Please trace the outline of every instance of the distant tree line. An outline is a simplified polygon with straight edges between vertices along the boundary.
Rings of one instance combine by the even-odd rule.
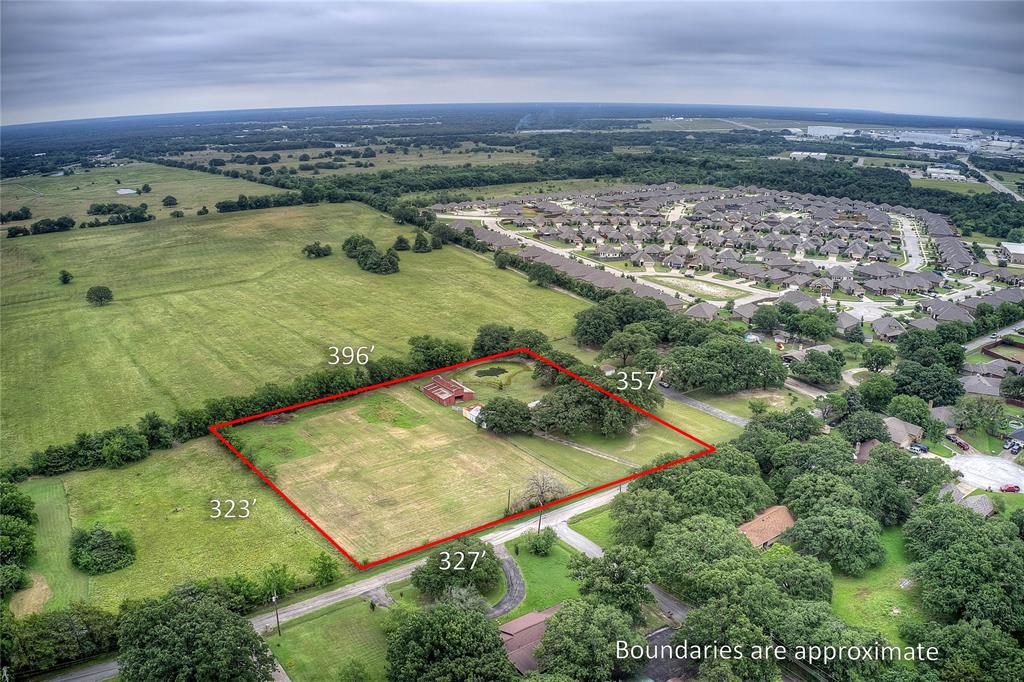
[[[11,210],[0,213],[0,224],[10,222],[30,219],[32,216],[31,210],[26,206],[22,206],[21,208],[15,210]]]

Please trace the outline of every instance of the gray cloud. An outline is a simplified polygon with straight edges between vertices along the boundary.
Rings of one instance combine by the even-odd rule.
[[[616,101],[751,104],[865,108],[911,113],[1024,118],[1024,2],[560,2],[556,3],[312,2],[62,2],[3,0],[1,10],[3,123],[173,111],[285,106],[482,101]]]

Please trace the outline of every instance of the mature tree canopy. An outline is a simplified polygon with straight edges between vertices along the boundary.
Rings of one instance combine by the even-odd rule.
[[[478,425],[483,424],[488,430],[498,434],[505,435],[520,433],[531,433],[533,429],[530,409],[526,403],[514,398],[498,397],[488,402],[481,412],[478,418]]]
[[[95,306],[104,306],[113,300],[113,295],[109,287],[98,285],[88,288],[86,295],[86,300],[91,304]]]
[[[387,656],[387,676],[391,682],[404,682],[411,680],[430,682],[450,682],[454,680],[492,680],[496,682],[514,682],[520,677],[509,661],[495,622],[472,610],[463,610],[446,603],[432,609],[422,609],[413,611],[400,621],[388,637]]]
[[[857,389],[862,406],[866,409],[880,411],[886,408],[896,392],[896,383],[892,378],[886,375],[875,375],[861,382]]]
[[[873,439],[885,442],[889,437],[889,432],[883,420],[879,415],[867,410],[859,410],[845,418],[839,426],[839,431],[850,443],[858,443]]]
[[[863,366],[873,372],[878,372],[892,364],[895,359],[896,355],[895,351],[890,347],[882,344],[874,344],[865,348],[862,353],[861,358]]]
[[[13,564],[24,567],[35,554],[35,533],[30,523],[23,518],[2,514],[0,518],[0,564]]]
[[[890,415],[919,426],[926,427],[932,419],[929,406],[926,401],[916,396],[902,395],[896,395],[890,401],[886,411]]]
[[[424,565],[417,567],[412,573],[412,583],[422,593],[434,599],[438,599],[451,590],[460,587],[472,587],[482,594],[492,589],[500,582],[501,570],[500,563],[494,554],[493,547],[475,537],[461,537],[432,550]],[[461,569],[452,568],[459,563],[461,553]],[[472,569],[467,568],[475,559],[475,564]]]
[[[804,361],[795,361],[790,364],[790,371],[797,377],[814,384],[825,386],[837,384],[842,380],[842,371],[843,363],[839,362],[829,354],[814,350],[808,350]]]
[[[223,681],[265,682],[271,680],[275,666],[273,656],[264,640],[260,638],[246,619],[230,610],[216,598],[205,595],[185,595],[173,593],[163,599],[150,599],[128,604],[124,609],[117,629],[119,677],[127,682],[159,682],[176,679]]]
[[[616,658],[616,642],[623,641],[629,646],[646,644],[644,638],[633,626],[628,616],[612,606],[588,599],[577,599],[566,602],[560,610],[548,619],[546,630],[535,652],[535,656],[542,670],[549,673],[562,674],[580,682],[603,682],[625,678],[642,670],[646,663],[644,658]]]
[[[694,576],[690,567],[733,556],[755,556],[756,551],[745,536],[737,530],[734,524],[724,519],[706,515],[699,515],[665,527],[656,537],[651,553],[652,566],[661,583],[685,600],[694,585]]]
[[[602,557],[593,559],[581,554],[572,555],[568,565],[569,576],[580,583],[580,595],[592,596],[601,603],[614,606],[632,618],[635,623],[643,622],[642,606],[655,601],[647,586],[654,578],[645,552],[634,546],[612,546]]]
[[[703,388],[714,393],[733,393],[740,390],[783,386],[786,376],[786,370],[779,357],[760,345],[745,343],[740,337],[720,335],[712,338],[696,347],[678,346],[668,353],[666,359],[668,381],[676,389],[686,391],[696,388]]]
[[[836,508],[819,515],[798,519],[795,526],[786,535],[797,550],[829,562],[836,570],[855,576],[863,575],[866,570],[882,563],[885,557],[885,551],[880,541],[880,528],[878,523],[861,510],[850,508]]]
[[[796,477],[787,488],[784,503],[796,517],[800,518],[818,515],[837,508],[862,506],[860,494],[840,477],[829,473],[816,473],[812,472]]]

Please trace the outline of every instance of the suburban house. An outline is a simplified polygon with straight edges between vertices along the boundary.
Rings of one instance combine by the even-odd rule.
[[[845,311],[838,314],[836,324],[836,333],[839,335],[844,335],[851,330],[860,327],[861,323],[861,320]]]
[[[560,604],[544,610],[531,612],[507,622],[498,628],[509,659],[519,672],[525,675],[538,669],[538,663],[534,656],[534,652],[546,630],[546,619],[561,608]]]
[[[883,341],[892,341],[906,331],[905,327],[897,320],[890,316],[885,316],[874,320],[871,324],[872,330],[877,338]]]
[[[738,526],[738,530],[746,536],[753,546],[765,549],[769,547],[787,530],[795,525],[795,519],[785,505],[775,505],[765,509],[757,514],[754,519]]]
[[[935,407],[930,408],[930,413],[932,418],[945,424],[946,428],[945,434],[954,434],[958,431],[954,417],[953,408],[949,406]]]
[[[717,317],[718,311],[718,307],[710,303],[705,302],[693,305],[685,311],[686,315],[695,319],[708,321],[713,320]]]
[[[474,392],[459,382],[440,376],[436,376],[428,383],[422,387],[423,393],[436,402],[445,406],[452,406],[457,401],[471,401],[474,397]]]
[[[889,433],[891,441],[901,447],[906,448],[922,439],[924,432],[923,428],[895,417],[885,417],[883,420]]]
[[[938,492],[938,499],[941,501],[948,497],[953,502],[962,507],[970,510],[985,518],[987,518],[995,514],[995,509],[992,500],[986,495],[969,496],[961,486],[951,483],[946,483]],[[965,489],[969,492],[970,488]]]
[[[960,382],[968,394],[995,397],[1000,396],[1000,388],[1002,379],[977,375],[969,376],[960,377]]]

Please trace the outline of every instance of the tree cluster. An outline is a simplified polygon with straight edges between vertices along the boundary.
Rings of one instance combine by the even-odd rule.
[[[332,249],[329,244],[323,245],[318,241],[316,241],[311,244],[305,245],[302,249],[302,253],[308,258],[320,258],[328,256],[332,254]]]
[[[354,234],[345,239],[342,249],[349,258],[355,259],[360,269],[379,274],[391,274],[399,272],[399,257],[396,251],[392,248],[383,253],[378,250],[372,240],[360,234]]]
[[[90,575],[98,575],[112,572],[126,567],[135,562],[136,548],[130,532],[126,530],[110,531],[97,522],[90,530],[78,528],[73,529],[70,541],[70,560],[73,566]]]

